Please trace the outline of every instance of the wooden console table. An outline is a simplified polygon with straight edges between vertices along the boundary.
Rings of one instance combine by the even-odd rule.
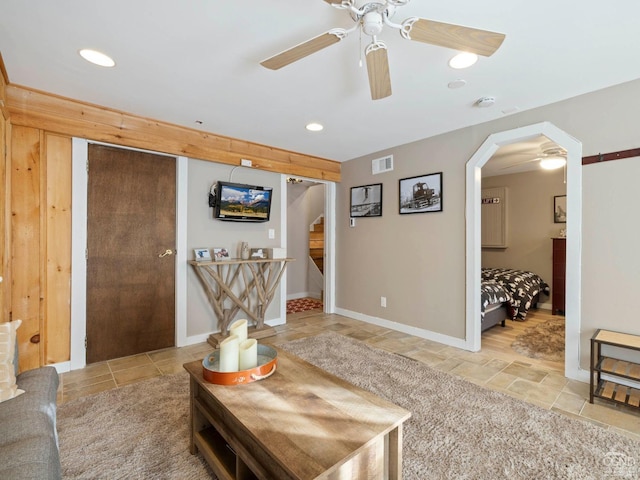
[[[395,480],[402,478],[402,424],[411,416],[410,412],[347,382],[285,351],[276,348],[278,353],[278,370],[268,379],[237,386],[215,385],[204,380],[202,362],[197,360],[183,365],[190,375],[190,450],[192,454],[201,453],[220,480],[309,480],[313,479],[336,480],[340,479]]]
[[[233,259],[221,261],[189,261],[202,281],[206,293],[220,324],[221,334],[210,336],[208,342],[215,347],[221,338],[227,336],[229,326],[240,309],[248,316],[249,323],[254,322],[254,326],[249,329],[249,338],[262,338],[276,333],[272,328],[264,325],[264,315],[273,298],[281,279],[287,263],[295,260],[290,258],[282,259]],[[229,309],[225,304],[227,298],[232,305]]]

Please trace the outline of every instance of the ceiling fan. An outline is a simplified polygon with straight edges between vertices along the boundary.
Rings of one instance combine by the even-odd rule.
[[[552,144],[554,146],[542,145],[540,153],[534,155],[536,156],[528,160],[514,162],[501,168],[503,170],[509,169],[524,164],[532,162],[539,162],[541,168],[549,170],[557,169],[565,166],[567,161],[567,154],[566,150],[559,146]],[[515,154],[518,155],[532,155],[525,153]]]
[[[357,7],[357,0],[323,0],[333,7],[348,11],[355,24],[349,29],[335,28],[267,59],[261,62],[264,67],[276,70],[308,56],[340,41],[359,28],[365,34],[371,37],[372,41],[365,49],[365,54],[372,100],[382,99],[391,95],[391,85],[386,44],[376,38],[385,26],[398,30],[403,38],[485,56],[490,56],[499,48],[505,38],[504,34],[415,17],[406,18],[400,25],[390,20],[396,12],[396,8],[406,5],[411,0],[383,0],[367,2]]]

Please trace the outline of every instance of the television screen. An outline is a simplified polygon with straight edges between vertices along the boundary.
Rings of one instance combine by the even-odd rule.
[[[218,181],[216,191],[216,204],[214,212],[215,218],[231,221],[264,222],[268,221],[270,216],[272,188],[268,187],[255,186]]]

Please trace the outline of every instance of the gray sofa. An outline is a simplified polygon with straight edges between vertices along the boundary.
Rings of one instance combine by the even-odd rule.
[[[59,381],[57,371],[52,367],[43,367],[24,372],[17,376],[17,386],[26,392],[14,398],[0,403],[0,479],[11,480],[62,479],[56,427],[56,400]]]

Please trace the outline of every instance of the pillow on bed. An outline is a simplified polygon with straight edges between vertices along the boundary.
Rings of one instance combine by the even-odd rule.
[[[10,322],[0,323],[0,402],[16,397],[25,392],[16,386],[17,359],[16,332],[17,328],[21,325],[21,320]]]

